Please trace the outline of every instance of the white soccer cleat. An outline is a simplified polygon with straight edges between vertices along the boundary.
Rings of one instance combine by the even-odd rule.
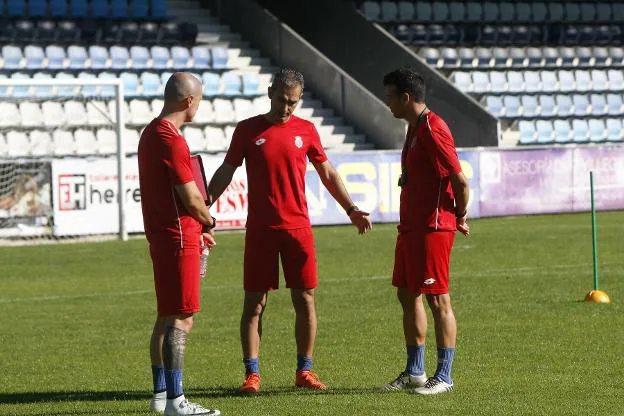
[[[155,413],[164,414],[167,400],[166,391],[162,392],[156,393],[155,392],[150,402],[150,410]]]
[[[433,395],[453,391],[453,384],[449,384],[445,382],[432,377],[427,380],[424,386],[411,390],[411,393],[425,395]]]
[[[427,380],[426,374],[424,372],[422,375],[414,376],[410,375],[406,372],[402,372],[395,380],[380,387],[380,391],[398,391],[403,389],[416,388],[424,386]]]
[[[198,404],[190,402],[183,395],[177,398],[167,400],[166,407],[164,412],[165,416],[181,416],[194,415],[217,416],[221,415],[220,411],[216,409],[208,409]]]

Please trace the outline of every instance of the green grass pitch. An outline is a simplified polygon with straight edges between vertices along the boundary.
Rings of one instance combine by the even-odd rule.
[[[455,392],[431,397],[376,392],[376,387],[394,377],[403,369],[405,353],[400,323],[400,308],[390,283],[396,230],[394,225],[377,225],[369,236],[358,236],[351,226],[315,228],[320,280],[317,298],[319,325],[314,368],[331,389],[323,393],[297,391],[294,387],[295,349],[293,334],[294,315],[286,289],[271,294],[265,316],[260,365],[263,377],[263,392],[254,398],[235,395],[243,377],[238,331],[241,297],[243,233],[221,233],[209,261],[209,277],[202,283],[202,311],[197,317],[187,350],[185,387],[188,398],[219,409],[226,415],[403,415],[424,414],[457,415],[624,415],[624,211],[598,214],[601,286],[611,296],[611,305],[596,305],[581,301],[592,285],[591,222],[588,214],[472,220],[472,237],[457,236],[452,259],[452,293],[458,324],[458,346],[454,371]],[[151,386],[148,345],[155,307],[150,266],[145,240],[0,248],[0,415],[147,415]],[[435,344],[430,323],[425,366],[430,375],[435,371]]]

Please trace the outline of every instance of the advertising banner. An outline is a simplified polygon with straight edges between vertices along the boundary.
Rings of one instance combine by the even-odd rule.
[[[596,209],[612,210],[624,208],[624,147],[586,147],[573,149],[574,168],[573,173],[573,189],[571,190],[575,211],[583,211],[590,210],[590,193],[589,170],[594,172],[595,203]]]

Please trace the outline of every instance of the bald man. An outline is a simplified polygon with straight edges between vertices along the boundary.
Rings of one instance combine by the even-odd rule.
[[[200,310],[200,285],[199,262],[202,245],[207,244],[210,248],[215,244],[213,233],[215,222],[209,211],[193,178],[189,148],[179,129],[184,123],[192,121],[202,98],[202,85],[200,79],[189,73],[175,73],[169,79],[165,88],[163,109],[159,116],[146,126],[140,140],[138,150],[140,189],[144,226],[153,266],[157,306],[157,316],[151,337],[150,350],[154,388],[154,393],[150,407],[153,412],[168,415],[220,415],[219,410],[212,410],[188,401],[184,396],[182,384],[182,373],[186,341],[193,325],[193,315]]]

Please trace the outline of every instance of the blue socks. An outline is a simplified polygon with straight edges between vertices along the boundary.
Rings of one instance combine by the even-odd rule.
[[[297,372],[302,371],[311,371],[313,362],[313,358],[311,357],[306,357],[298,353],[297,358]]]
[[[165,375],[164,375],[166,382],[167,399],[173,399],[183,395],[182,378],[182,373],[183,373],[181,369],[176,369],[172,370],[165,370]]]
[[[451,372],[455,350],[455,348],[437,348],[438,356],[438,363],[436,371],[434,377],[439,380],[443,381],[449,384],[452,384]]]
[[[166,390],[165,373],[165,368],[161,365],[152,365],[152,371],[153,381],[154,393],[158,393],[162,392]]]
[[[406,365],[405,372],[413,376],[419,376],[425,373],[424,372],[425,344],[421,345],[407,345],[407,360]]]
[[[253,358],[244,358],[243,361],[245,366],[246,374],[255,373],[259,373],[259,359],[260,358],[257,357]]]

